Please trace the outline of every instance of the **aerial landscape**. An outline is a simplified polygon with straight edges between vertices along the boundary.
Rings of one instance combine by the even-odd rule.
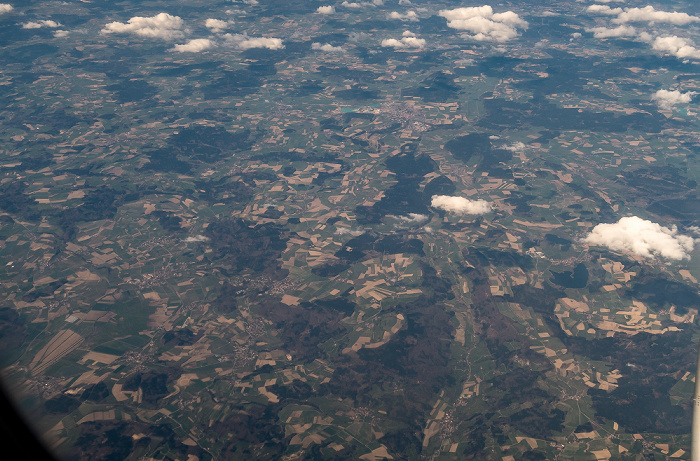
[[[692,1],[602,0],[476,2],[443,0],[374,0],[364,1],[268,0],[188,1],[20,0],[0,4],[0,379],[45,445],[61,460],[688,460],[698,345],[700,298],[700,120],[700,5]]]

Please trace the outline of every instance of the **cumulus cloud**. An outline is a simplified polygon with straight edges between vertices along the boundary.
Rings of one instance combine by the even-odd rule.
[[[587,32],[592,32],[595,38],[603,39],[604,38],[627,37],[637,36],[637,31],[634,27],[625,25],[621,25],[615,28],[598,27],[586,29]]]
[[[383,0],[373,0],[370,2],[353,2],[343,1],[341,4],[343,7],[356,9],[368,6],[382,6],[384,5]]]
[[[226,29],[230,25],[232,24],[232,21],[228,21],[212,18],[208,18],[205,22],[205,26],[213,32],[215,33],[219,33]]]
[[[492,7],[487,5],[479,7],[466,7],[439,11],[439,15],[447,19],[447,25],[451,28],[465,31],[469,33],[469,37],[479,41],[492,41],[502,43],[517,37],[518,33],[517,28],[526,29],[529,24],[512,11],[507,11],[503,13],[494,13]]]
[[[667,52],[679,58],[684,59],[688,58],[695,59],[700,59],[700,49],[694,47],[692,43],[686,39],[675,36],[666,36],[662,37],[657,37],[653,43],[653,49],[660,51]]]
[[[522,152],[525,150],[526,146],[524,143],[520,142],[516,142],[510,145],[506,144],[502,145],[501,148],[513,152]]]
[[[204,38],[198,39],[193,39],[184,44],[180,44],[174,45],[172,51],[181,52],[200,52],[214,47],[216,45],[212,40]]]
[[[652,97],[652,101],[656,102],[662,109],[672,109],[674,105],[682,104],[686,104],[690,102],[695,94],[694,92],[689,92],[683,93],[677,90],[670,91],[661,89],[657,91]]]
[[[345,50],[341,47],[337,47],[327,43],[326,44],[322,44],[318,42],[314,42],[313,44],[312,42],[312,49],[315,50],[327,52],[342,52]]]
[[[614,22],[622,23],[631,22],[644,22],[667,23],[678,25],[685,25],[694,22],[700,22],[700,17],[692,16],[682,12],[669,12],[656,10],[650,5],[643,8],[625,8],[625,10],[619,13],[617,18],[613,19]]]
[[[209,240],[209,238],[203,235],[198,235],[194,236],[186,237],[185,242],[189,243],[194,242],[204,242]]]
[[[63,38],[68,36],[69,34],[69,32],[65,30],[56,30],[53,34],[54,37],[57,38]]]
[[[275,50],[283,49],[284,47],[282,40],[278,38],[256,37],[250,37],[246,35],[238,34],[225,34],[224,37],[227,42],[243,50],[254,48],[265,48]]]
[[[589,6],[586,10],[587,12],[596,14],[613,15],[617,15],[623,12],[623,8],[610,8],[609,6],[605,5],[594,4]]]
[[[654,38],[652,35],[645,31],[643,31],[638,34],[637,40],[642,42],[649,43],[653,42]]]
[[[8,4],[0,4],[0,14],[2,14],[10,12],[14,9],[12,5]]]
[[[386,39],[382,40],[381,45],[383,47],[391,47],[399,49],[402,48],[422,48],[426,43],[425,39],[419,39],[415,37],[405,37],[399,40],[395,39]]]
[[[664,227],[657,223],[634,216],[621,218],[617,223],[599,224],[592,229],[589,235],[582,240],[587,244],[604,246],[615,251],[627,251],[644,257],[653,258],[657,256],[676,260],[689,259],[694,246],[694,238],[679,234],[676,226]]]
[[[334,6],[327,5],[325,6],[319,6],[316,11],[317,13],[322,14],[331,14],[335,13],[335,9]]]
[[[386,39],[382,40],[381,45],[383,47],[392,47],[396,49],[416,48],[420,48],[424,47],[426,43],[425,39],[420,39],[415,36],[415,34],[409,31],[404,31],[400,40],[394,39]]]
[[[348,234],[354,236],[358,236],[364,234],[364,231],[360,230],[354,230],[344,227],[338,227],[335,232],[336,235],[344,235]]]
[[[54,28],[58,28],[61,24],[55,21],[51,20],[39,20],[41,21],[23,23],[22,27],[25,29],[38,29],[43,27]]]
[[[113,22],[106,25],[101,31],[103,34],[122,33],[126,33],[148,38],[158,38],[168,40],[183,38],[184,34],[182,30],[184,26],[184,22],[180,17],[171,15],[166,13],[160,13],[151,17],[132,17],[127,23]]]
[[[411,225],[416,225],[421,224],[429,220],[429,216],[423,214],[413,213],[409,213],[408,215],[404,216],[399,215],[399,216],[392,215],[390,216],[400,221],[404,224]]]
[[[410,5],[412,4],[410,0],[399,0],[399,5],[403,5],[402,6],[406,5]]]
[[[485,214],[491,211],[491,207],[489,203],[484,200],[471,200],[463,197],[455,196],[437,195],[432,197],[431,202],[432,207],[441,209],[456,214],[467,214],[480,215]]]
[[[416,12],[412,10],[409,11],[405,13],[400,13],[396,11],[393,11],[388,15],[389,19],[396,19],[404,21],[418,21],[418,17]]]

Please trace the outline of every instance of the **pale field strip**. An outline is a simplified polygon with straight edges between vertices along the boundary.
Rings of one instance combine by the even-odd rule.
[[[390,329],[383,332],[381,340],[372,342],[372,336],[360,336],[353,345],[342,350],[343,355],[352,352],[357,352],[361,349],[364,348],[372,349],[380,347],[389,342],[392,336],[396,334],[400,330],[404,323],[404,315],[399,313],[400,314],[396,314],[396,321],[394,325],[390,327]]]
[[[159,356],[159,360],[170,361],[178,363],[184,360],[180,365],[184,368],[191,368],[196,366],[198,362],[202,362],[213,357],[208,340],[204,337],[201,337],[194,345],[178,346],[179,352],[176,354],[168,350]]]
[[[332,437],[345,442],[357,441],[370,452],[359,457],[359,459],[372,460],[393,459],[386,447],[377,441],[385,434],[375,430],[372,424],[368,426],[356,420],[343,427],[343,420],[347,420],[348,416],[352,417],[355,410],[351,408],[347,411],[343,411],[343,417],[336,413],[340,420],[336,419],[331,416],[322,416],[318,414],[318,410],[300,404],[301,409],[291,410],[289,416],[280,415],[285,422],[285,432],[287,436],[294,434],[293,439],[296,444],[300,445],[316,443],[315,436],[320,436],[322,441]],[[332,425],[341,432],[331,436],[322,430]],[[336,451],[344,450],[344,445],[332,441],[328,446]],[[386,415],[385,411],[379,409],[378,413]],[[309,435],[302,437],[303,434]],[[372,449],[369,447],[377,447]]]
[[[131,399],[135,403],[141,404],[143,400],[143,392],[141,386],[135,391],[124,391],[121,384],[115,384],[113,387],[112,392],[115,397],[118,401],[123,401]]]
[[[35,376],[44,372],[50,366],[76,349],[85,340],[82,336],[68,329],[64,329],[59,331],[35,356],[29,366],[32,376]]]
[[[359,457],[360,459],[368,461],[379,461],[387,459],[395,459],[388,453],[388,449],[383,445],[377,448],[366,454]]]
[[[255,368],[257,369],[265,365],[275,366],[278,361],[286,361],[286,352],[279,350],[276,350],[268,352],[266,351],[260,353],[255,363]]]
[[[460,345],[465,346],[466,342],[466,329],[468,320],[466,314],[462,312],[455,312],[455,316],[459,323],[459,324],[456,328],[455,333],[454,340],[460,344]],[[468,288],[466,280],[463,285]]]
[[[114,230],[115,220],[101,220],[100,221],[96,221],[83,225],[79,225],[80,234],[77,238],[77,242],[81,243],[89,241],[88,245],[95,247],[100,245],[104,239],[103,233]]]
[[[488,271],[488,275],[490,283],[490,288],[492,296],[503,296],[508,294],[512,294],[511,286],[521,285],[527,283],[528,277],[524,271],[518,267],[512,267],[502,271],[491,267]],[[468,292],[468,285],[465,285],[464,293]],[[512,248],[512,247],[504,245],[499,245],[499,247]]]
[[[648,307],[640,301],[634,300],[627,310],[619,310],[610,315],[610,309],[600,308],[595,311],[591,309],[587,303],[563,298],[558,301],[555,313],[559,319],[564,331],[568,334],[574,335],[570,328],[564,325],[575,323],[575,329],[579,332],[585,331],[589,334],[594,335],[600,330],[606,332],[604,336],[612,336],[616,333],[621,333],[632,335],[642,332],[653,334],[661,334],[672,331],[681,331],[678,327],[672,325],[665,327],[657,314],[650,313]],[[698,311],[693,311],[681,316],[674,314],[672,309],[668,315],[660,318],[669,320],[675,323],[691,323]]]
[[[116,413],[114,409],[110,409],[112,410],[98,411],[94,412],[87,415],[82,418],[75,423],[78,425],[88,422],[107,421],[116,419]]]
[[[442,399],[444,396],[444,390],[441,391],[437,400],[432,408],[423,431],[424,436],[423,438],[422,445],[425,449],[430,443],[430,439],[434,436],[439,433],[441,426],[441,420],[445,417],[446,413],[445,410],[451,405]]]
[[[420,270],[415,267],[416,273],[412,272],[406,273],[414,261],[403,254],[397,254],[395,255],[389,255],[371,259],[360,263],[367,268],[355,276],[354,280],[355,288],[355,297],[367,300],[371,298],[377,302],[390,297],[420,294],[422,291],[417,288],[400,289],[395,287],[389,286],[387,282],[387,277],[394,276],[396,280],[411,279],[420,276]],[[361,285],[361,288],[356,288]]]
[[[530,336],[535,344],[531,345],[530,349],[545,356],[552,364],[559,375],[576,380],[582,380],[585,385],[591,388],[599,388],[605,390],[614,390],[617,386],[617,382],[622,376],[619,370],[615,369],[606,373],[586,371],[582,368],[583,364],[572,355],[559,339],[552,337],[541,319],[532,316],[529,310],[523,309],[518,303],[507,303],[508,309],[505,313],[520,319],[531,328]]]
[[[339,259],[333,255],[342,247],[342,244],[333,238],[325,238],[320,234],[311,234],[305,231],[298,231],[297,234],[300,238],[292,237],[287,243],[287,247],[282,256],[282,263],[283,267],[316,267]]]
[[[605,336],[612,336],[616,333],[622,333],[632,335],[642,332],[646,332],[654,334],[662,334],[669,331],[679,331],[678,327],[672,325],[663,328],[662,320],[667,320],[674,323],[692,323],[698,310],[692,309],[686,314],[682,316],[675,314],[675,307],[671,307],[668,314],[662,315],[651,313],[646,305],[642,301],[634,300],[626,310],[618,310],[613,313],[607,308],[591,308],[586,298],[582,301],[578,301],[568,298],[563,298],[558,301],[555,311],[562,327],[567,334],[573,335],[572,326],[579,332],[585,332],[595,335],[597,330],[606,331]],[[617,261],[608,261],[602,263],[601,267],[611,274],[618,283],[602,286],[603,290],[612,291],[620,288],[634,277],[637,273],[630,271],[624,271],[624,265]],[[690,280],[695,280],[687,270],[682,270],[680,275]]]
[[[331,416],[324,416],[319,414],[317,410],[306,407],[302,407],[302,409],[291,411],[288,417],[284,420],[286,437],[292,436],[289,444],[296,445],[301,445],[304,449],[314,443],[321,443],[327,439],[328,435],[319,433],[328,427],[334,424],[334,418]]]
[[[93,364],[88,365],[97,368],[86,372],[80,375],[76,380],[71,383],[70,388],[80,388],[86,385],[90,385],[99,383],[102,379],[106,377],[108,373],[99,376],[94,373],[100,368]],[[84,364],[86,363],[82,360],[77,363]]]
[[[96,363],[100,363],[108,365],[117,360],[120,356],[115,355],[106,353],[102,353],[93,351],[88,351],[78,363],[83,364],[87,363],[87,361],[92,361]]]

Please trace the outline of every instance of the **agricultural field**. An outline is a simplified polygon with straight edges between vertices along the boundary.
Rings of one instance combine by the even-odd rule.
[[[682,16],[652,16],[613,36],[599,28],[624,23],[624,10],[572,1],[548,5],[520,2],[459,13],[457,4],[435,1],[337,3],[275,0],[173,3],[149,2],[18,2],[0,10],[0,307],[0,376],[28,420],[60,459],[245,460],[256,459],[561,460],[688,459],[700,299],[698,163],[698,77],[700,54],[685,56],[652,40],[666,17],[674,34],[698,35]],[[462,13],[488,17],[515,35],[472,35],[449,18]],[[697,7],[683,1],[658,4],[644,15],[677,8],[699,23]]]

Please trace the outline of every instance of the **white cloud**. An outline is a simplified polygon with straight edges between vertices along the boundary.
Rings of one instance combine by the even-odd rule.
[[[22,27],[25,29],[36,29],[44,27],[53,28],[58,28],[61,24],[55,21],[51,20],[40,20],[40,21],[24,23]]]
[[[212,40],[204,38],[198,39],[193,39],[184,44],[178,44],[174,45],[172,51],[181,52],[200,52],[214,47],[216,45]]]
[[[400,40],[394,39],[386,39],[382,40],[381,45],[383,47],[392,47],[396,49],[417,48],[421,48],[425,46],[427,40],[417,38],[414,33],[408,31],[404,31]]]
[[[228,21],[212,18],[208,18],[205,22],[205,26],[213,32],[215,33],[219,33],[226,29],[230,25],[234,22]]]
[[[624,251],[631,252],[644,257],[652,258],[656,256],[676,260],[689,259],[694,246],[694,238],[679,234],[676,226],[665,227],[651,221],[634,216],[621,218],[617,223],[599,224],[593,228],[588,236],[583,239],[585,243],[604,246],[615,251]]]
[[[515,143],[508,145],[502,145],[501,148],[513,152],[522,152],[525,150],[526,146],[524,143],[520,142],[515,142]]]
[[[327,44],[322,44],[318,42],[314,42],[313,44],[312,42],[312,49],[315,50],[327,52],[342,52],[345,50],[341,47],[337,47],[330,45],[332,44],[325,43]]]
[[[198,235],[194,236],[185,238],[185,242],[191,243],[189,242],[204,242],[209,240],[209,238],[203,235]]]
[[[399,5],[403,5],[402,6],[406,5],[410,5],[412,4],[410,0],[399,0]]]
[[[159,38],[169,40],[183,38],[184,34],[182,30],[184,26],[184,22],[180,17],[171,15],[166,13],[160,13],[151,17],[132,17],[127,23],[113,22],[106,25],[101,31],[103,34],[120,33],[127,33],[149,38]]]
[[[416,12],[412,10],[409,11],[405,13],[401,13],[394,11],[388,14],[389,19],[396,19],[404,21],[418,21],[418,17]]]
[[[700,49],[694,47],[691,42],[683,38],[675,36],[666,36],[662,37],[657,37],[653,43],[653,49],[659,51],[666,51],[679,58],[685,58],[700,59]]]
[[[246,35],[238,34],[225,34],[224,37],[226,41],[240,49],[244,50],[254,48],[267,48],[273,50],[283,49],[284,47],[282,40],[278,38],[256,37],[250,37]]]
[[[662,109],[672,109],[674,105],[683,104],[688,104],[696,93],[694,92],[689,92],[683,93],[677,90],[670,91],[661,89],[657,91],[652,97],[652,101],[656,102]]]
[[[410,213],[406,216],[400,216],[402,215],[397,216],[393,215],[390,216],[400,221],[405,224],[412,225],[417,224],[421,224],[429,220],[429,216],[421,214],[415,213]]]
[[[414,48],[422,48],[426,43],[425,39],[419,39],[415,37],[405,37],[400,40],[394,39],[386,39],[382,40],[381,45],[383,47],[392,47],[397,49]]]
[[[582,34],[578,32],[575,32],[571,34],[571,37],[574,38],[578,38],[582,37]]]
[[[595,4],[589,6],[586,10],[587,12],[608,15],[617,15],[623,12],[622,8],[611,8],[606,5],[601,5]]]
[[[687,13],[677,12],[669,12],[656,10],[650,5],[643,8],[627,8],[622,12],[619,13],[617,18],[613,19],[614,22],[622,23],[631,22],[643,22],[668,23],[676,25],[685,25],[694,22],[700,22],[700,17],[688,15]]]
[[[401,40],[393,39],[385,39],[381,41],[381,46],[384,47],[404,48],[407,46],[400,41]]]
[[[447,25],[451,28],[465,31],[470,33],[469,37],[475,40],[482,41],[506,42],[518,36],[517,28],[527,29],[528,23],[520,18],[517,14],[511,11],[507,11],[503,13],[494,13],[492,7],[488,5],[479,7],[466,7],[449,10],[443,10],[439,11],[439,15],[447,19]]]
[[[326,5],[328,6],[319,6],[316,11],[317,13],[322,14],[331,14],[335,13],[335,9],[334,6]]]
[[[335,232],[336,235],[344,235],[348,234],[354,236],[358,236],[364,234],[364,231],[360,230],[354,230],[344,227],[338,227]]]
[[[652,35],[645,31],[643,31],[638,34],[637,40],[642,42],[649,43],[653,42],[654,38]]]
[[[63,38],[68,36],[69,34],[69,32],[65,30],[56,30],[53,35],[54,35],[55,38]]]
[[[14,9],[12,5],[8,4],[0,4],[0,14],[2,14],[10,12]]]
[[[587,32],[592,32],[595,38],[603,39],[603,38],[626,37],[637,36],[637,31],[633,26],[622,25],[615,28],[596,27],[590,29],[586,29]]]
[[[364,7],[371,7],[382,6],[384,5],[383,0],[373,0],[370,2],[349,2],[346,0],[341,3],[341,6],[348,8],[356,9]]]
[[[243,4],[244,3],[252,6],[257,5],[259,4],[258,0],[243,0]]]
[[[441,209],[452,213],[461,214],[472,214],[479,215],[487,213],[491,211],[491,207],[489,203],[484,200],[471,200],[463,197],[453,196],[437,195],[432,197],[431,204],[432,207]]]

